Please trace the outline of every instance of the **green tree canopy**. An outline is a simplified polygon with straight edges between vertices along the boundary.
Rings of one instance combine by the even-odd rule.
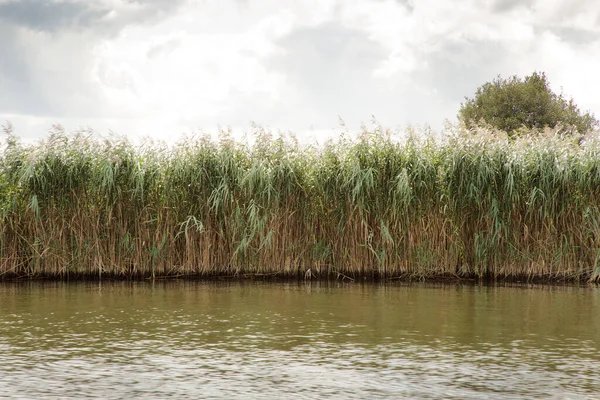
[[[588,132],[599,125],[599,121],[590,112],[582,113],[572,99],[566,100],[562,94],[556,94],[551,90],[545,73],[535,72],[521,80],[516,75],[504,80],[499,76],[491,82],[486,83],[478,88],[474,98],[465,98],[466,102],[462,104],[459,113],[459,118],[470,128],[482,122],[512,134],[518,129],[522,127],[533,129],[548,127],[553,128],[559,123],[573,128],[582,133]]]

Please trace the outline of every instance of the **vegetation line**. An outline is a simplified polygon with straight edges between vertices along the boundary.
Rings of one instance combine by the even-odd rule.
[[[510,138],[480,127],[470,131],[456,126],[441,140],[409,133],[398,137],[377,126],[353,139],[342,137],[321,147],[302,147],[292,138],[273,138],[269,132],[256,127],[254,145],[235,141],[224,131],[216,141],[206,137],[189,138],[172,147],[158,144],[135,146],[121,138],[102,138],[80,132],[69,136],[57,130],[39,144],[22,145],[10,131],[0,157],[0,277],[87,277],[258,276],[330,277],[344,279],[452,276],[461,278],[598,280],[600,273],[600,140],[562,137],[558,128],[546,135],[513,134]]]

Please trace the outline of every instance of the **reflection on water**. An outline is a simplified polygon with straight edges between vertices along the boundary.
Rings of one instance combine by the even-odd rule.
[[[518,397],[553,398],[595,398],[600,388],[600,289],[593,287],[495,287],[460,285],[398,285],[241,283],[223,284],[194,282],[118,283],[33,283],[0,285],[0,393],[12,397],[69,397],[128,398],[132,397],[247,398],[514,398]]]

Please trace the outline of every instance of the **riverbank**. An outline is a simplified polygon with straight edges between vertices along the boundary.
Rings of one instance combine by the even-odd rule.
[[[597,281],[600,275],[600,143],[596,138],[580,142],[553,134],[509,139],[483,130],[473,133],[457,129],[440,140],[409,135],[395,137],[381,127],[361,134],[354,141],[345,137],[321,147],[301,147],[292,139],[275,138],[259,128],[252,145],[234,141],[223,131],[219,140],[204,138],[187,139],[172,147],[160,144],[135,146],[122,139],[104,139],[91,135],[54,133],[38,144],[22,145],[11,134],[0,158],[0,279],[47,277],[64,279],[85,278],[109,278],[220,277],[224,279],[268,277],[295,279],[399,279],[410,280],[463,279],[539,281]]]
[[[158,276],[114,274],[104,274],[100,275],[88,274],[49,274],[21,275],[10,273],[4,273],[0,278],[0,282],[9,283],[36,282],[87,282],[94,283],[107,282],[147,282],[151,283],[162,282],[178,282],[183,281],[213,283],[255,282],[291,284],[387,284],[408,284],[475,285],[550,285],[554,286],[573,285],[596,285],[600,283],[597,279],[592,280],[584,276],[502,276],[490,277],[447,275],[430,275],[426,276],[404,275],[386,277],[370,275],[350,275],[331,273],[308,276],[307,274],[285,275],[281,273],[259,274],[248,273],[229,275],[217,274],[213,275],[187,274],[189,275],[175,274]]]

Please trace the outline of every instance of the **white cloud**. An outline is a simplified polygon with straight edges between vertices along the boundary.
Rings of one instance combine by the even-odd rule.
[[[168,137],[199,128],[212,129],[218,124],[248,128],[250,120],[284,130],[324,133],[337,126],[339,114],[352,130],[375,115],[382,124],[400,128],[409,123],[429,123],[440,129],[445,118],[453,119],[464,96],[472,95],[476,87],[498,75],[524,75],[536,70],[546,71],[554,88],[572,96],[581,107],[600,113],[600,101],[595,94],[600,88],[600,79],[595,70],[600,63],[600,3],[589,0],[569,4],[558,0],[422,1],[375,0],[277,1],[149,1],[102,0],[95,2],[68,0],[58,2],[46,0],[37,9],[23,1],[0,1],[0,33],[5,41],[0,53],[0,118],[14,121],[18,134],[40,137],[53,122],[61,122],[69,129],[88,124],[99,130],[112,129],[126,134]]]

